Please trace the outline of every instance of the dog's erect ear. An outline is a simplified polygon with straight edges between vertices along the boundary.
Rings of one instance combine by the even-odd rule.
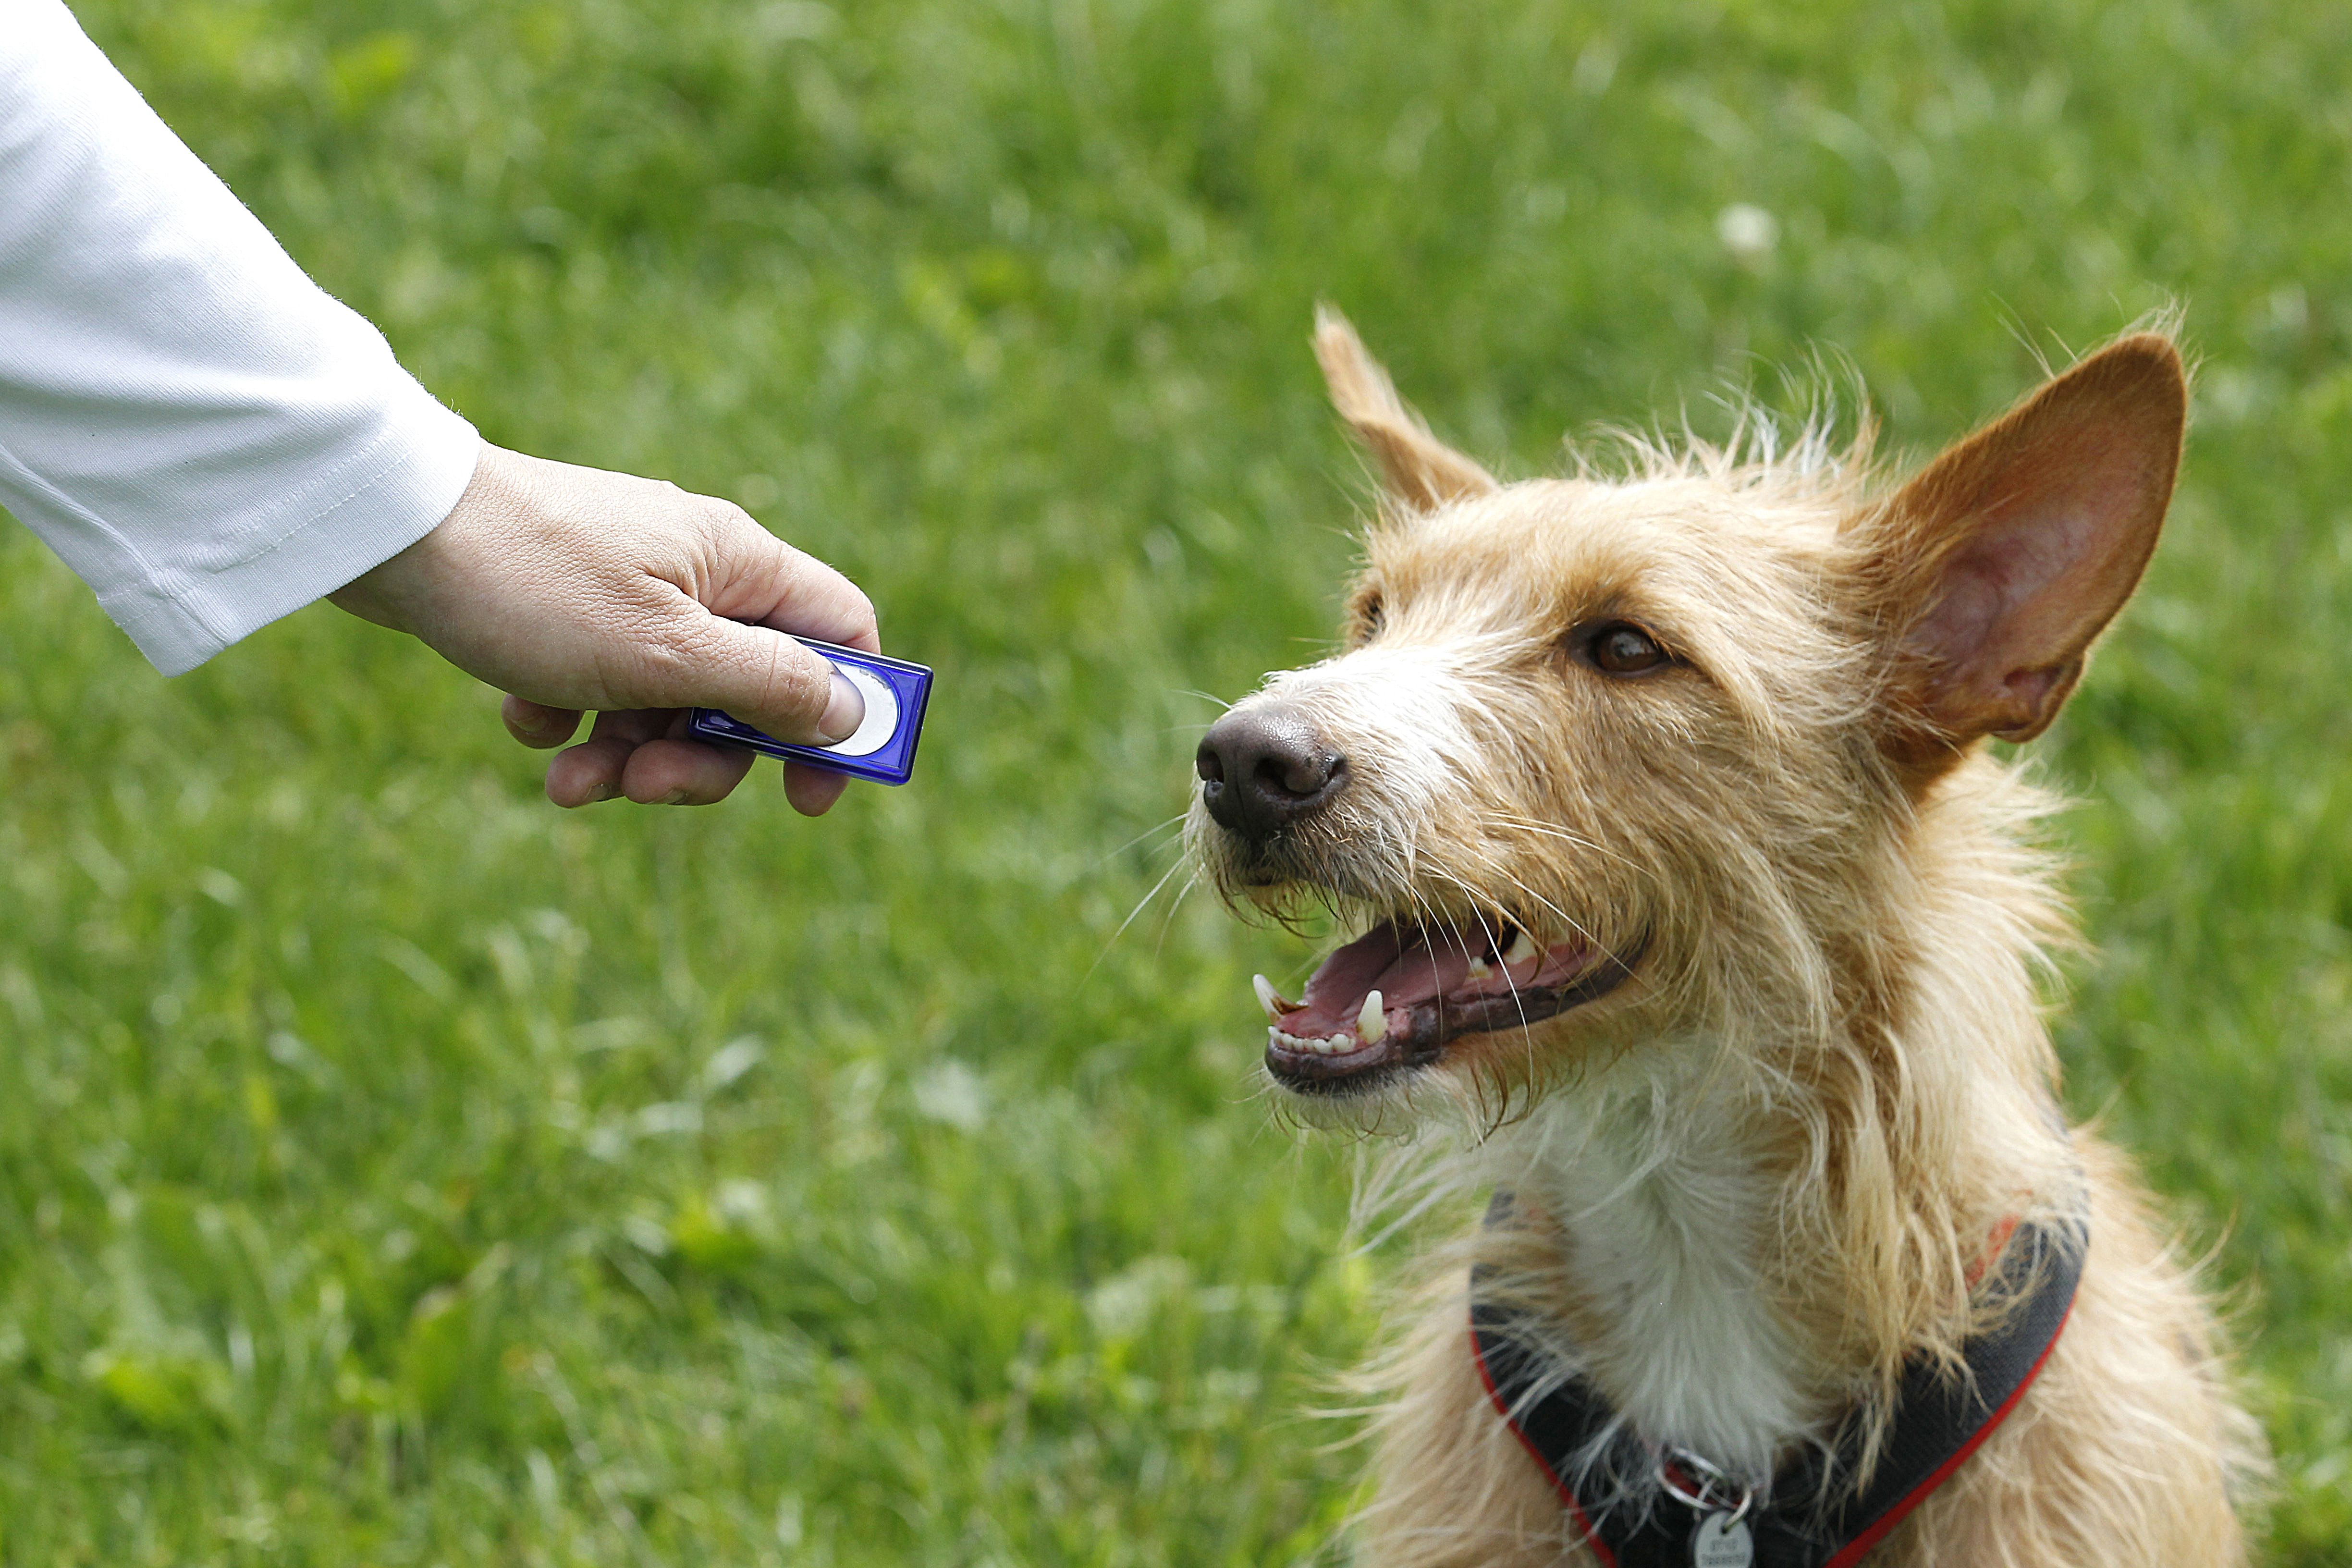
[[[1318,306],[1314,348],[1337,409],[1379,466],[1387,495],[1412,512],[1431,512],[1449,501],[1492,492],[1498,485],[1477,463],[1439,442],[1398,395],[1386,372],[1369,353],[1346,319],[1327,306]]]
[[[2144,332],[2118,340],[2052,379],[2008,414],[1945,451],[1852,532],[1874,590],[1873,617],[1896,639],[1889,747],[1900,759],[1929,767],[1982,736],[2027,741],[2048,727],[2080,676],[2091,644],[2132,593],[2154,548],[2175,480],[2186,414],[2186,380],[2179,354],[2167,337]]]

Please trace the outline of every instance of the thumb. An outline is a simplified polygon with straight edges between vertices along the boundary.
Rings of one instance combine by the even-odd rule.
[[[878,651],[874,609],[865,594],[834,568],[779,540],[732,503],[709,500],[704,536],[709,552],[688,595],[688,614],[699,625],[696,657],[670,673],[697,692],[669,705],[715,706],[782,741],[828,744],[854,735],[864,715],[864,699],[828,661],[778,628],[828,642]]]
[[[705,614],[702,633],[672,666],[660,684],[668,689],[653,699],[656,706],[719,708],[782,742],[828,745],[854,735],[864,716],[864,699],[828,659],[782,632]]]
[[[820,640],[877,653],[880,647],[873,606],[866,595],[837,570],[772,535],[731,502],[712,501],[719,513],[712,521],[709,556],[698,579],[678,584],[715,615],[731,621],[775,627]]]

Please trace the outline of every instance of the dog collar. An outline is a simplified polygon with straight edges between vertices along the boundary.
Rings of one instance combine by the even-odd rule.
[[[1549,1479],[1570,1517],[1603,1568],[1853,1568],[1957,1469],[2011,1411],[2041,1371],[2071,1312],[2089,1231],[2085,1216],[2057,1226],[2008,1222],[1995,1235],[1988,1289],[2013,1302],[1993,1327],[1964,1342],[1961,1377],[1917,1357],[1904,1369],[1895,1414],[1867,1485],[1854,1489],[1831,1479],[1854,1473],[1863,1441],[1859,1423],[1849,1420],[1827,1452],[1810,1448],[1775,1474],[1768,1495],[1749,1496],[1696,1455],[1657,1449],[1631,1432],[1589,1380],[1561,1366],[1538,1345],[1529,1313],[1482,1297],[1478,1287],[1492,1272],[1483,1266],[1473,1274],[1470,1338],[1481,1377],[1497,1411]],[[1486,1221],[1491,1226],[1510,1212],[1510,1194],[1498,1192]]]

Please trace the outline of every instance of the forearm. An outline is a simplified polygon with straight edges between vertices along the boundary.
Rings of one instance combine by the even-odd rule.
[[[565,805],[614,797],[686,804],[720,799],[743,777],[750,757],[688,739],[683,709],[714,705],[787,740],[839,740],[857,728],[857,692],[791,634],[877,649],[873,608],[853,584],[769,534],[738,508],[656,481],[492,449],[402,371],[376,330],[320,290],[89,42],[59,0],[0,0],[0,499],[97,589],[103,606],[166,675],[192,667],[267,622],[331,592],[351,611],[414,634],[460,667],[507,689],[509,727],[529,745],[561,747],[593,709],[595,732],[550,765],[549,795]],[[793,765],[785,776],[795,806],[820,813],[839,795],[839,777]]]
[[[14,0],[0,44],[0,500],[97,590],[102,605],[165,674],[190,668],[260,626],[341,585],[431,531],[463,493],[480,448],[473,430],[404,373],[373,327],[315,287],[263,227],[150,110],[55,0]]]

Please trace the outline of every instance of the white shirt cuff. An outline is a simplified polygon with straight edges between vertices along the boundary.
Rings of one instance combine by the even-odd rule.
[[[100,605],[162,674],[171,677],[193,668],[261,627],[331,593],[425,537],[449,514],[472,477],[483,444],[471,426],[418,389],[404,421],[305,500],[282,529],[247,533],[248,549],[200,573],[165,567],[99,593]]]

